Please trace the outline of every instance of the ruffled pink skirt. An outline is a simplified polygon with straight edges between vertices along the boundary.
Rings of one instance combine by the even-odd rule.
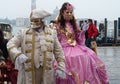
[[[106,70],[105,65],[98,57],[93,51],[85,46],[82,46],[78,45],[73,47],[71,46],[67,46],[63,47],[64,55],[65,55],[66,67],[66,78],[65,80],[58,78],[56,78],[56,84],[86,84],[84,83],[93,84],[108,84],[108,76]],[[72,74],[69,74],[70,73]]]

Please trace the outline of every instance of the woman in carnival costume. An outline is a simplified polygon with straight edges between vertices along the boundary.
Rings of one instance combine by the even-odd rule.
[[[59,14],[56,21],[56,29],[58,38],[62,46],[63,51],[64,51],[66,67],[66,80],[63,81],[62,79],[58,78],[57,77],[56,84],[108,84],[108,77],[107,72],[105,66],[105,65],[98,57],[94,51],[87,47],[86,48],[85,41],[85,30],[80,30],[80,29],[77,23],[73,13],[74,8],[73,7],[70,3],[66,2],[62,5],[62,6],[60,10]]]

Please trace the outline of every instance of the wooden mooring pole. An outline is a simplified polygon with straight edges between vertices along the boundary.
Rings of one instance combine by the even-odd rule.
[[[107,21],[108,23],[107,18],[105,18],[104,26],[105,28],[105,43],[107,43]]]
[[[117,20],[114,20],[114,46],[116,46],[117,42]]]

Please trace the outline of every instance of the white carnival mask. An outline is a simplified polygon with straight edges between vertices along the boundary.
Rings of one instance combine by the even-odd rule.
[[[30,27],[33,28],[40,28],[42,24],[41,20],[39,19],[31,19]]]

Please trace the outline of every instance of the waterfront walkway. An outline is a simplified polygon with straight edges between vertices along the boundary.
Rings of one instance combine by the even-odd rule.
[[[109,77],[110,81],[110,84],[120,84],[120,46],[114,47],[110,47],[112,46],[108,47],[98,47],[97,49],[99,58],[105,63]]]

